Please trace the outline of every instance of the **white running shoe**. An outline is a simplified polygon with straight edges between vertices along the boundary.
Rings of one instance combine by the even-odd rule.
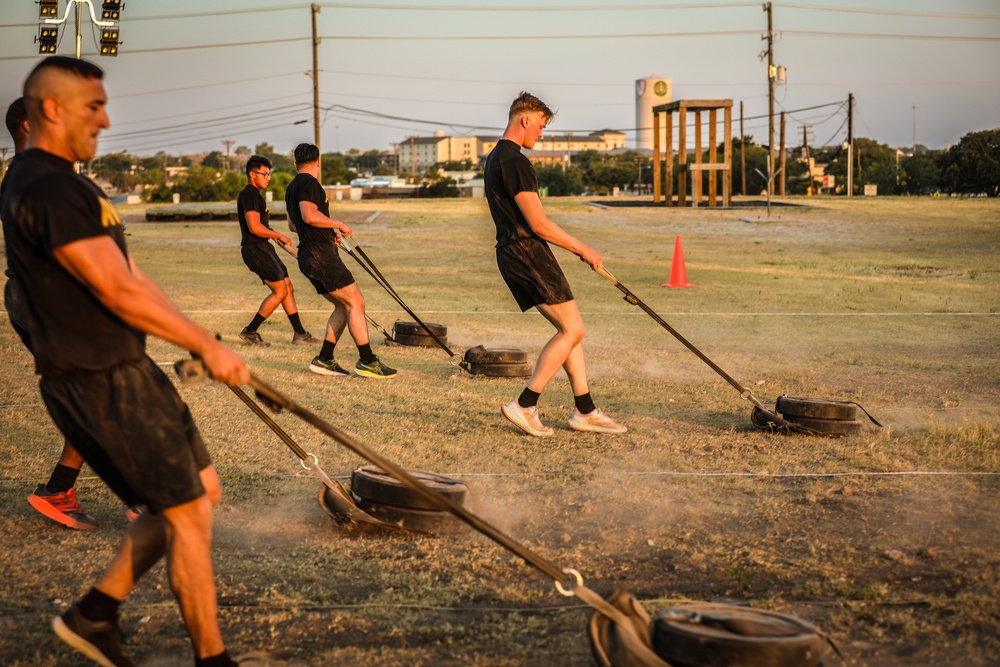
[[[570,428],[577,431],[600,433],[625,433],[628,428],[616,422],[598,408],[588,414],[581,414],[577,409],[568,422]]]
[[[507,419],[527,434],[538,437],[546,437],[554,435],[554,430],[543,425],[538,415],[537,406],[533,406],[529,408],[524,408],[519,405],[516,398],[500,409]]]

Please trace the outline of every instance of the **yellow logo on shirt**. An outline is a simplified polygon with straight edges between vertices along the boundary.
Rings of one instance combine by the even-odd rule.
[[[110,200],[104,198],[100,198],[101,212],[101,223],[103,227],[117,226],[121,226],[121,220],[119,215]]]

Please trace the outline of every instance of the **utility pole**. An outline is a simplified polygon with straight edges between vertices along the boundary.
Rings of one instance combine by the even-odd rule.
[[[786,163],[786,126],[785,111],[781,111],[780,116],[780,145],[779,162],[780,164],[778,173],[779,175],[779,194],[784,196],[786,191],[786,175],[785,171]]]
[[[848,104],[848,134],[847,143],[848,159],[847,182],[847,196],[850,197],[853,195],[853,115],[854,98],[853,93],[849,93]]]
[[[917,109],[916,105],[912,105],[913,117],[913,154],[915,157],[916,153],[916,109]]]
[[[774,163],[774,84],[777,73],[773,56],[773,15],[771,2],[766,2],[763,8],[767,15],[767,33],[764,38],[767,42],[768,82],[768,129],[767,188],[768,196],[773,195]]]
[[[742,99],[740,102],[740,143],[741,165],[741,192],[744,197],[747,195],[746,184],[746,172],[745,149],[744,118],[744,107]]]
[[[317,31],[317,15],[322,8],[317,4],[313,3],[311,7],[312,49],[312,64],[313,104],[314,126],[314,142],[322,155],[320,139],[318,63],[318,49],[320,42]],[[320,164],[320,183],[322,180],[321,162]]]

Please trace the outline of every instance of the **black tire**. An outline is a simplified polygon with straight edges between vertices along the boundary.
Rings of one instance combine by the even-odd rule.
[[[528,362],[528,356],[526,351],[521,349],[489,349],[482,346],[477,346],[466,350],[464,358],[466,362],[473,364],[524,364]]]
[[[821,435],[832,436],[843,436],[858,435],[862,430],[864,423],[860,420],[816,419],[794,416],[785,414],[784,417],[788,422],[810,429]]]
[[[360,498],[375,503],[391,505],[402,508],[429,510],[440,510],[441,508],[418,494],[418,493],[376,466],[362,466],[353,471],[351,481],[351,491]],[[461,481],[431,472],[416,470],[407,470],[412,476],[459,505],[464,503],[467,486]]]
[[[853,420],[857,418],[858,406],[852,403],[831,400],[781,396],[776,400],[776,411],[785,416],[801,417],[814,419],[837,420]]]
[[[719,604],[693,604],[661,611],[654,618],[652,626],[652,645],[657,655],[673,665],[721,666],[726,665],[753,665],[757,667],[783,667],[789,665],[800,667],[817,667],[826,649],[826,643],[817,627],[795,617],[763,610]],[[693,620],[691,614],[699,614]]]
[[[393,328],[394,334],[430,336],[427,331],[428,329],[440,338],[444,338],[447,334],[447,326],[442,324],[425,322],[427,329],[425,329],[417,323],[412,321],[396,321]]]
[[[382,504],[360,499],[358,503],[359,508],[363,510],[371,516],[384,522],[412,530],[435,534],[444,533],[450,533],[460,529],[463,524],[448,512],[422,509],[405,508]]]
[[[433,347],[437,347],[437,343],[434,338],[428,335],[417,335],[393,333],[393,341],[399,345],[410,346]],[[447,346],[447,337],[438,336],[439,340]]]
[[[502,364],[480,364],[472,363],[465,366],[466,370],[472,375],[479,375],[489,377],[529,377],[532,375],[533,367],[527,363],[519,364],[508,363]]]

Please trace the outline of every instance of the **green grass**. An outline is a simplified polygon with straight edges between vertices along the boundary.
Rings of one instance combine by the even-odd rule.
[[[373,331],[376,352],[401,372],[392,382],[317,377],[305,369],[315,350],[290,346],[291,330],[280,309],[260,330],[271,348],[248,348],[235,338],[266,292],[240,262],[237,223],[142,223],[142,209],[124,209],[132,254],[186,312],[244,353],[254,371],[296,400],[401,465],[451,474],[469,482],[485,518],[560,567],[576,567],[601,594],[624,586],[654,611],[684,601],[727,601],[794,613],[827,630],[854,664],[989,664],[1000,651],[1000,533],[997,529],[1000,401],[1000,204],[986,200],[888,198],[843,200],[813,198],[762,221],[763,210],[598,209],[574,198],[545,201],[552,218],[603,254],[608,270],[766,405],[782,394],[859,401],[886,426],[844,439],[775,436],[755,431],[738,392],[572,255],[557,250],[588,325],[587,360],[594,399],[631,430],[617,437],[573,434],[564,423],[574,409],[567,379],[557,376],[542,397],[539,410],[557,436],[543,441],[520,436],[498,412],[524,381],[463,377],[439,349],[387,347]],[[224,478],[224,499],[217,511],[215,549],[223,632],[233,651],[266,650],[287,665],[578,665],[587,663],[586,609],[558,595],[543,576],[484,538],[469,534],[409,540],[352,537],[338,530],[314,500],[320,483],[303,473],[292,453],[224,388],[208,384],[182,389]],[[58,529],[32,513],[23,497],[52,470],[61,442],[40,404],[30,358],[1,318],[0,527],[0,663],[14,665],[82,664],[48,631],[48,618],[85,591],[112,553],[126,523],[121,506],[85,468],[79,496],[103,526],[89,535]],[[484,201],[382,201],[338,202],[334,212],[354,227],[356,239],[418,316],[448,325],[448,341],[458,353],[474,345],[525,348],[533,360],[551,330],[537,313],[520,314],[495,270],[492,224]],[[190,664],[190,651],[160,565],[124,604],[123,619],[137,663],[162,666]],[[346,475],[361,461],[303,423],[284,413],[275,418],[332,475]],[[407,315],[349,258],[373,318],[387,328]],[[306,328],[319,335],[330,310],[288,261]],[[690,289],[665,289],[677,235],[682,236]],[[185,356],[182,350],[151,340],[150,356],[164,364]],[[353,363],[356,353],[348,339],[338,345],[338,360]],[[954,475],[849,476],[845,473],[915,473]],[[698,476],[707,472],[799,476]]]

